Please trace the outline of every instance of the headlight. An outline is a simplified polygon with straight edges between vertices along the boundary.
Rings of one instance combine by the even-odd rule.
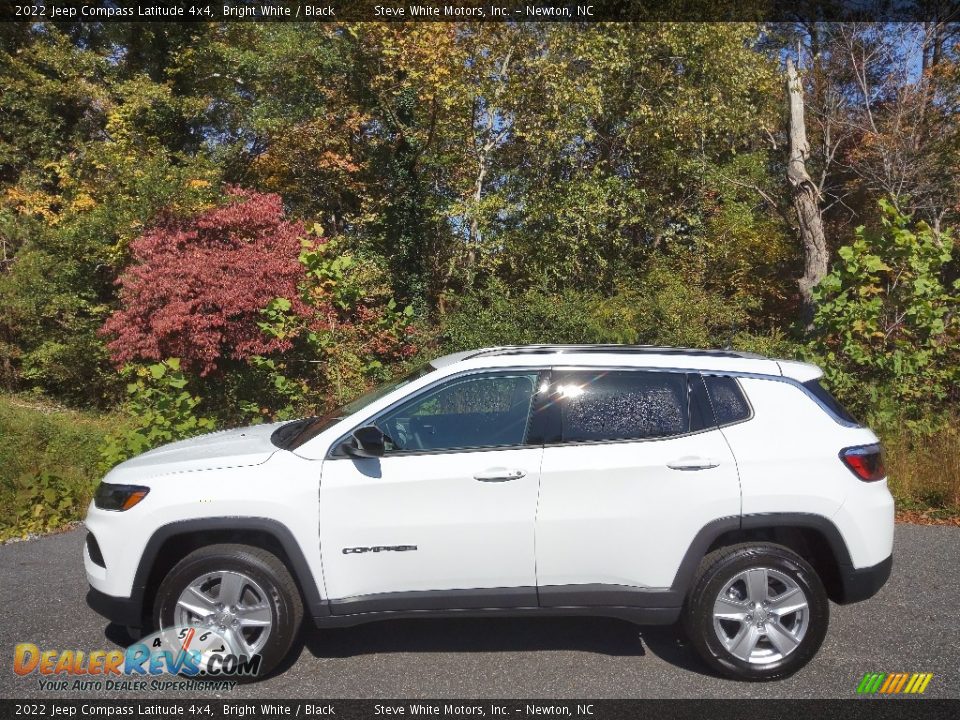
[[[97,508],[114,511],[124,511],[133,507],[146,497],[149,491],[147,487],[128,485],[110,484],[101,482],[96,491],[94,498],[94,503]]]

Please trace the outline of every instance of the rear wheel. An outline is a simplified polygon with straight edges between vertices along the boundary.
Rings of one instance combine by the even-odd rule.
[[[829,618],[829,602],[821,581],[811,566],[799,556],[783,546],[765,543],[750,543],[721,549],[704,557],[684,611],[683,622],[692,644],[711,667],[731,677],[749,680],[771,680],[788,676],[803,667],[817,652],[825,636]]]
[[[250,657],[260,655],[259,677],[265,676],[285,658],[297,637],[303,616],[303,607],[299,590],[287,569],[277,557],[262,549],[243,545],[221,544],[201,548],[189,554],[172,569],[161,583],[155,605],[155,625],[160,628],[191,626],[215,631],[227,641],[233,653]]]

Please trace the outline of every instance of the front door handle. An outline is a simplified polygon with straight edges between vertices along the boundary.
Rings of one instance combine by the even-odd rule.
[[[709,458],[687,456],[668,462],[667,467],[675,470],[690,471],[710,469],[719,466],[720,462],[717,460]]]
[[[514,480],[524,477],[526,473],[522,470],[517,469],[495,468],[491,468],[477,473],[473,476],[476,480],[484,482],[502,482]]]

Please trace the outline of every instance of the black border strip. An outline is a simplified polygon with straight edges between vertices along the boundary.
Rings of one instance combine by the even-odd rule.
[[[856,696],[857,677],[849,677],[850,698],[827,700],[791,699],[786,705],[782,698],[744,700],[699,699],[691,700],[660,700],[560,699],[545,697],[534,699],[461,698],[373,699],[334,699],[322,697],[304,700],[271,698],[244,693],[245,699],[223,699],[211,696],[213,691],[192,690],[193,698],[145,697],[133,700],[83,700],[52,697],[28,700],[0,699],[0,718],[31,715],[49,717],[55,708],[63,715],[73,708],[73,717],[137,717],[147,708],[176,708],[176,712],[167,711],[163,717],[198,718],[230,718],[243,716],[242,710],[255,704],[257,718],[330,717],[352,720],[386,716],[385,708],[393,708],[389,715],[411,716],[411,706],[436,708],[429,718],[500,717],[524,718],[546,716],[591,718],[595,720],[634,720],[638,718],[688,718],[692,720],[738,720],[757,715],[772,718],[816,717],[821,720],[952,720],[960,711],[960,699],[936,699],[924,696],[882,695]],[[162,676],[159,681],[186,683],[190,681]],[[937,691],[934,684],[926,692]],[[946,692],[955,692],[954,688],[945,688]],[[321,715],[319,708],[328,708]]]
[[[7,0],[0,4],[0,22],[26,22],[49,21],[64,23],[261,22],[334,22],[357,21],[412,22],[655,22],[672,21],[695,22],[750,21],[764,22],[843,21],[910,22],[960,20],[957,0],[579,0],[470,0],[410,2],[392,0],[264,0],[260,2],[232,0]],[[411,10],[411,6],[435,9],[428,13]],[[262,10],[266,5],[273,9],[268,12]]]

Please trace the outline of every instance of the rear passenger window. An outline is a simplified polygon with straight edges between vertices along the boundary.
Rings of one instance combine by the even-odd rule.
[[[666,373],[635,371],[613,371],[609,372],[571,372],[561,374],[555,387],[561,408],[563,442],[571,442],[659,438],[687,433],[690,428],[686,374],[680,373]]]
[[[704,380],[717,425],[724,425],[738,422],[748,419],[751,413],[749,405],[736,379],[731,377],[704,375]]]

